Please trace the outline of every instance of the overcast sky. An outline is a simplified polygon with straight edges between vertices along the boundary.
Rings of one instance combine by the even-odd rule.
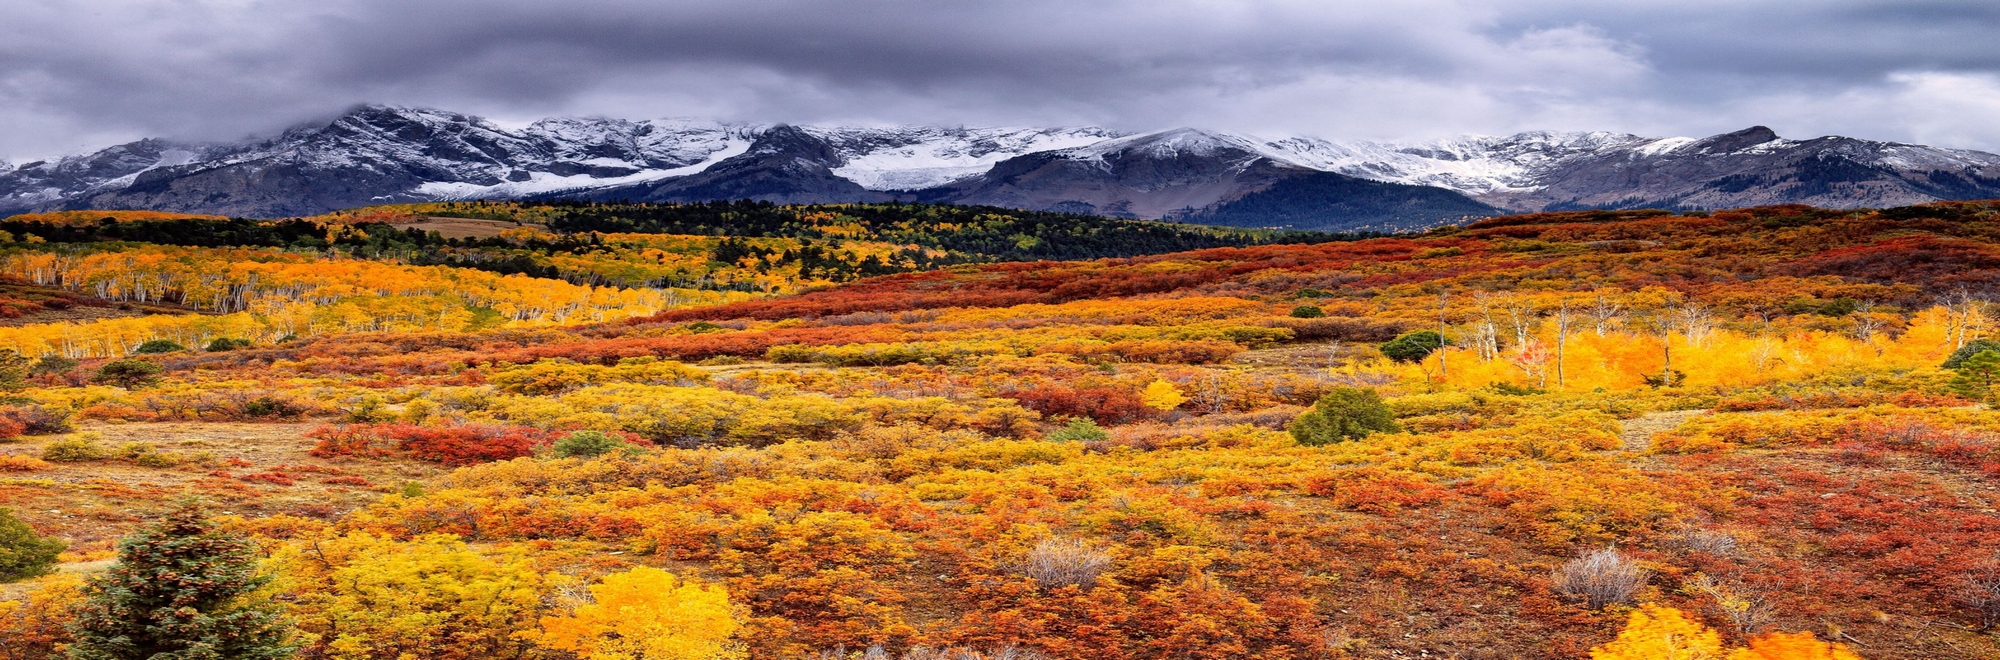
[[[0,3],[0,158],[20,160],[92,149],[143,136],[217,140],[271,132],[364,102],[430,106],[516,122],[562,113],[643,119],[682,116],[749,121],[1109,126],[1137,131],[1180,126],[1341,139],[1407,139],[1528,130],[1608,130],[1653,135],[1706,135],[1765,123],[1789,138],[1836,134],[2000,151],[2000,4],[1991,0],[1862,2],[1841,0],[1535,0],[1478,2],[1446,0],[559,0],[5,0]]]

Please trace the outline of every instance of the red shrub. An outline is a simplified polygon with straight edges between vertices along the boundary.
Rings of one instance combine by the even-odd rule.
[[[1130,362],[1143,362],[1163,364],[1211,364],[1219,362],[1243,351],[1242,347],[1232,342],[1216,340],[1179,341],[1171,340],[1119,341],[1110,345],[1107,350]]]
[[[1144,406],[1135,394],[1117,388],[1101,387],[1075,389],[1050,385],[1029,389],[1002,393],[998,396],[1013,399],[1025,407],[1041,413],[1046,417],[1088,417],[1101,424],[1110,425],[1129,423],[1153,416],[1152,410]]]
[[[298,472],[313,473],[334,476],[347,475],[347,471],[337,467],[316,465],[307,465],[303,464],[295,465],[288,464],[278,466],[273,469],[289,472]]]
[[[1802,275],[1836,275],[1877,282],[1923,282],[1934,286],[1961,281],[1978,271],[2000,269],[2000,256],[1986,245],[1974,241],[1925,236],[1901,236],[1888,238],[1866,245],[1826,250],[1791,264]]]
[[[420,427],[408,425],[397,425],[390,433],[400,441],[399,448],[417,459],[457,466],[510,459],[532,455],[536,448],[554,442],[551,432],[527,427],[475,425],[448,427]]]
[[[1713,408],[1719,412],[1853,408],[1887,403],[1903,407],[1956,407],[1973,403],[1955,395],[1936,395],[1919,392],[1905,392],[1893,394],[1871,391],[1817,391],[1781,394],[1763,394],[1725,398]]]
[[[1307,492],[1329,499],[1344,508],[1377,513],[1387,513],[1405,508],[1419,507],[1436,502],[1444,496],[1444,490],[1416,477],[1392,474],[1379,468],[1366,467],[1339,470],[1312,477],[1304,484]]]
[[[555,433],[530,427],[487,425],[471,425],[432,427],[403,424],[326,426],[314,429],[306,434],[320,441],[310,452],[317,457],[353,456],[362,457],[382,457],[396,455],[453,466],[461,466],[509,459],[532,455],[536,449],[553,442]]]
[[[373,483],[361,477],[343,476],[322,479],[322,483],[330,485],[346,485],[366,488],[373,487]]]
[[[316,445],[309,451],[310,455],[321,458],[348,457],[385,457],[391,453],[388,448],[376,445],[379,438],[364,426],[337,425],[316,427],[305,434],[309,438],[317,440]]]
[[[260,482],[283,486],[292,486],[296,484],[295,478],[291,475],[276,471],[251,474],[239,476],[237,479],[248,482]]]

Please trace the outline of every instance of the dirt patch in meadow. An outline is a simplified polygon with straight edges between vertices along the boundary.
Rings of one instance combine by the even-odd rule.
[[[0,505],[12,509],[38,531],[69,542],[72,550],[85,556],[109,550],[116,539],[168,508],[178,498],[194,494],[210,500],[220,512],[254,517],[287,514],[330,520],[367,504],[411,481],[426,482],[446,472],[440,467],[416,462],[315,458],[308,453],[315,442],[303,434],[315,424],[272,424],[173,422],[167,423],[85,424],[78,430],[100,433],[107,446],[144,441],[160,451],[206,459],[169,467],[146,467],[118,460],[54,463],[47,469],[0,473]],[[46,436],[0,444],[0,454],[41,456],[43,447],[61,436]]]
[[[407,229],[417,229],[423,231],[436,231],[446,238],[490,238],[499,236],[503,231],[520,228],[528,225],[508,221],[466,218],[427,216],[419,221],[408,223],[398,223],[397,227]]]

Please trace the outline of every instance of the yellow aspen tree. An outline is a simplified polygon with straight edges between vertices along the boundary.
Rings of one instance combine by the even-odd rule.
[[[1163,412],[1174,410],[1188,399],[1174,384],[1163,379],[1158,379],[1149,384],[1143,391],[1141,395],[1141,401],[1145,406]]]
[[[579,604],[570,616],[543,618],[539,642],[546,648],[573,653],[588,660],[730,660],[747,657],[741,645],[732,639],[740,627],[726,591],[721,587],[681,580],[668,571],[650,567],[641,567],[608,576],[589,588],[592,602]]]
[[[1718,634],[1699,623],[1687,618],[1678,610],[1647,604],[1632,613],[1624,630],[1611,642],[1591,650],[1591,660],[1725,660],[1724,650]]]
[[[1863,660],[1843,644],[1818,641],[1811,632],[1788,633],[1774,633],[1750,639],[1748,648],[1734,650],[1727,660]]]

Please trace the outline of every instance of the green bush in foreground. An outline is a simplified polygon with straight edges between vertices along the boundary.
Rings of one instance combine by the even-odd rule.
[[[628,449],[632,446],[617,437],[603,432],[591,430],[582,430],[570,434],[556,441],[551,448],[555,456],[566,458],[593,458]]]
[[[0,507],[0,582],[9,582],[48,574],[58,562],[58,557],[65,547],[63,542],[38,537],[27,524],[14,516],[12,510]]]
[[[272,660],[291,657],[295,647],[287,643],[288,627],[278,615],[249,601],[249,596],[269,579],[256,575],[257,555],[251,543],[242,537],[217,530],[197,504],[185,502],[163,520],[120,541],[118,562],[107,572],[90,580],[85,587],[86,599],[72,628],[76,639],[68,651],[71,660],[139,660],[143,659]]]
[[[1289,427],[1290,434],[1302,445],[1317,446],[1361,438],[1376,432],[1395,432],[1399,430],[1393,412],[1375,392],[1369,389],[1340,387],[1334,389],[1317,401],[1314,406],[1294,420]]]
[[[1046,438],[1051,441],[1064,442],[1088,442],[1103,441],[1109,439],[1109,434],[1088,417],[1074,419],[1066,426],[1051,433]]]

